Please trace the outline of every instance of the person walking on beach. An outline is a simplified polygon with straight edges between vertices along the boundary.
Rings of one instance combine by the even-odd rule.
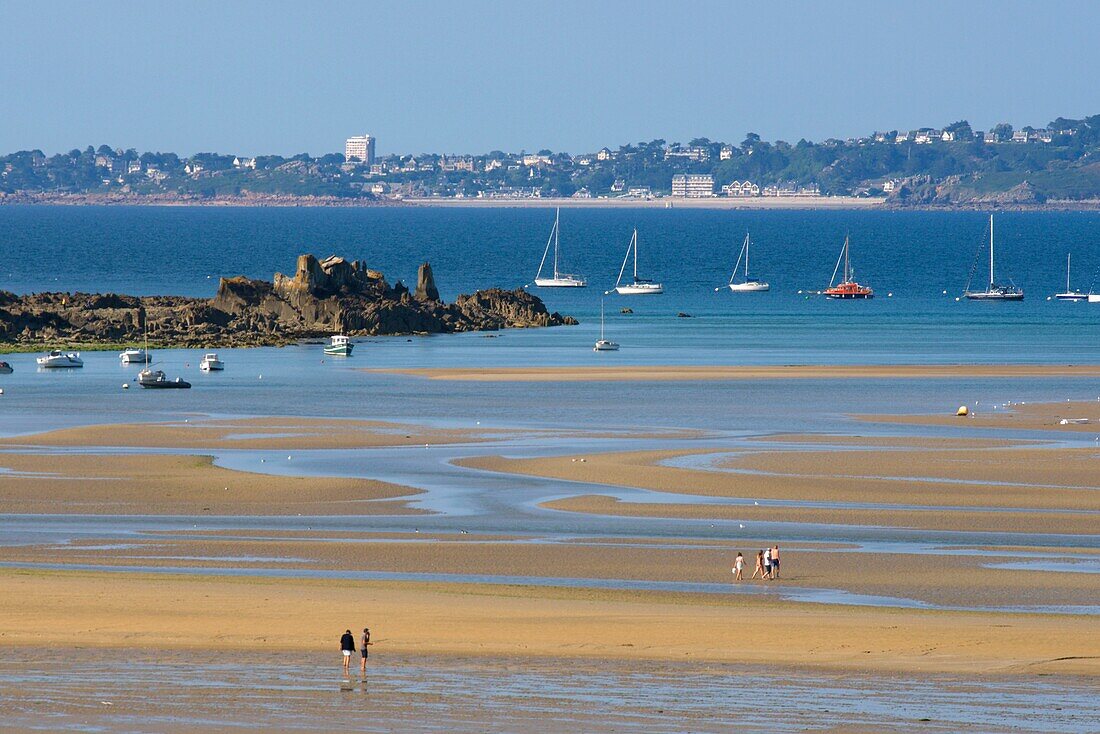
[[[735,576],[735,581],[739,581],[743,580],[743,575],[744,559],[742,553],[738,552],[736,556],[733,569]]]
[[[771,553],[771,547],[764,549],[762,563],[763,561],[763,578],[767,580],[771,579],[772,568]]]
[[[369,628],[364,628],[361,639],[361,674],[365,676],[366,667],[368,656],[368,648],[371,644],[370,639],[371,637]]]
[[[343,658],[343,671],[346,677],[349,671],[351,655],[355,652],[355,640],[349,628],[342,636],[340,641],[340,645]]]
[[[758,550],[754,572],[750,580],[756,580],[758,573],[763,580],[764,576],[763,558],[764,554],[762,550]]]
[[[778,579],[780,574],[780,555],[778,546],[776,543],[771,550],[771,557],[773,577],[774,579]]]

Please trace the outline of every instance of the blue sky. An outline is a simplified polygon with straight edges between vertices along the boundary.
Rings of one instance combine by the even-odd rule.
[[[346,136],[368,132],[378,137],[378,152],[474,152],[547,148],[575,153],[656,138],[684,142],[696,136],[739,142],[749,130],[769,139],[845,137],[882,129],[938,126],[963,118],[984,129],[1000,121],[1039,126],[1058,116],[1076,117],[1100,112],[1100,89],[1092,70],[1100,3],[954,2],[572,2],[268,2],[188,0],[184,2],[0,0],[0,111],[0,151],[36,148],[52,153],[90,144],[187,153],[212,150],[242,154],[340,151]]]

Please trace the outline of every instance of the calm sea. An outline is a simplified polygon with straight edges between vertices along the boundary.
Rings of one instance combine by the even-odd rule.
[[[602,298],[606,301],[610,336],[634,349],[619,359],[647,362],[704,362],[1079,361],[1100,359],[1100,304],[1050,302],[1047,297],[1065,288],[1066,253],[1073,253],[1073,287],[1086,291],[1100,284],[1100,213],[1005,213],[997,217],[998,280],[1012,280],[1028,293],[1023,304],[956,302],[977,259],[978,282],[985,274],[986,214],[956,212],[825,212],[821,211],[591,210],[563,210],[561,228],[563,269],[587,276],[589,289],[536,290],[551,309],[574,315],[595,329]],[[415,282],[417,264],[431,261],[443,298],[490,286],[517,287],[532,281],[554,218],[549,209],[378,208],[374,209],[284,208],[14,207],[0,207],[0,288],[20,293],[45,290],[113,291],[135,294],[213,295],[221,274],[270,279],[274,272],[292,273],[298,253],[335,254],[363,260],[395,281]],[[874,287],[879,297],[870,302],[832,302],[798,293],[827,286],[846,233],[850,235],[857,279]],[[639,230],[640,274],[664,282],[667,294],[656,297],[602,296],[614,283],[634,227]],[[773,284],[769,294],[734,294],[714,289],[726,283],[746,231],[753,235],[752,274]],[[573,357],[551,350],[536,359],[541,363],[570,362]],[[587,343],[592,333],[588,328],[573,331],[578,344]],[[544,344],[571,343],[572,338],[540,336]],[[636,312],[626,317],[617,311],[626,304]]]

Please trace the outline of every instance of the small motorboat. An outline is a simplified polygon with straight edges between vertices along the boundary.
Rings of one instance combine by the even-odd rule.
[[[143,388],[158,389],[187,389],[191,388],[191,384],[178,377],[174,379],[168,379],[163,371],[159,370],[152,370],[148,368],[139,372],[137,380],[138,384]]]
[[[838,259],[829,287],[822,292],[827,298],[840,300],[861,299],[870,299],[874,297],[873,289],[854,280],[854,270],[851,265],[849,237],[846,236],[842,251]],[[840,269],[843,262],[843,271],[841,282],[837,283],[837,273]]]
[[[220,371],[224,370],[224,364],[218,357],[217,353],[206,353],[202,358],[199,365],[199,369],[206,372],[213,371]]]
[[[13,370],[12,366],[8,362],[0,361],[0,374],[12,374]]]
[[[73,352],[65,353],[58,350],[53,350],[46,355],[36,358],[36,361],[39,366],[45,368],[83,368],[83,362],[78,353]]]
[[[349,337],[345,335],[334,335],[330,337],[330,343],[324,347],[324,354],[331,356],[351,356],[354,346],[350,341]]]
[[[152,354],[141,348],[128,348],[119,354],[120,361],[124,364],[146,363],[151,360]]]

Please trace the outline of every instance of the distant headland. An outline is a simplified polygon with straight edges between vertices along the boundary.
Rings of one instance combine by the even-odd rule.
[[[474,154],[375,155],[376,140],[369,134],[346,139],[342,153],[256,156],[200,153],[188,157],[101,146],[48,155],[37,149],[0,155],[0,204],[288,206],[469,205],[678,206],[737,208],[1033,208],[1100,209],[1100,114],[1079,119],[1058,118],[1039,128],[1001,123],[986,131],[974,130],[965,119],[940,127],[879,131],[857,138],[768,142],[751,132],[739,143],[696,138],[684,143],[658,139],[578,154],[547,150]]]

